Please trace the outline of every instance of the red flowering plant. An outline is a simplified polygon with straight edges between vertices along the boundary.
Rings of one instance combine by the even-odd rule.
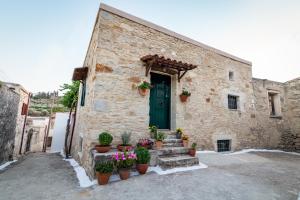
[[[149,140],[151,139],[144,138],[143,139],[139,139],[139,142],[137,143],[137,147],[144,147],[150,149],[151,149],[152,145],[153,145],[153,141]]]
[[[134,164],[136,159],[137,159],[136,154],[132,152],[128,153],[127,151],[123,152],[118,152],[114,154],[112,158],[117,169],[127,169],[131,168]]]

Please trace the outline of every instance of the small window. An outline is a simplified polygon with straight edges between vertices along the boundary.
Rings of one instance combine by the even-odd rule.
[[[223,152],[230,151],[231,149],[231,144],[230,140],[217,140],[217,151],[219,152]]]
[[[281,114],[281,112],[280,97],[279,93],[275,93],[269,92],[268,95],[269,104],[269,108],[270,116],[280,116]]]
[[[234,79],[234,72],[233,71],[229,71],[229,80],[233,81]]]
[[[79,152],[82,152],[83,150],[83,137],[80,136],[79,139]]]
[[[81,99],[80,105],[83,106],[85,105],[85,101],[86,89],[86,82],[85,79],[82,83]]]
[[[28,105],[24,103],[22,105],[21,115],[26,115],[28,111]]]
[[[228,108],[231,109],[237,110],[238,108],[238,96],[230,95],[228,95]]]

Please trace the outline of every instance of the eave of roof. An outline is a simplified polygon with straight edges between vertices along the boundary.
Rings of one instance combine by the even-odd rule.
[[[225,52],[212,47],[182,35],[170,30],[163,27],[137,17],[125,12],[115,8],[102,3],[101,2],[99,12],[102,10],[106,11],[119,16],[140,24],[158,31],[171,36],[200,47],[218,54],[222,56],[226,57],[239,62],[252,66],[251,62],[235,56]],[[98,14],[97,17],[98,19]]]

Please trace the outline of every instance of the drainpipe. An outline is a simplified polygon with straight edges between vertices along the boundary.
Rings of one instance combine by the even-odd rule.
[[[27,107],[27,111],[25,115],[23,126],[21,138],[20,148],[19,151],[19,155],[23,154],[22,153],[23,140],[25,131],[26,123],[29,109],[29,105],[30,101],[31,93],[28,93]]]

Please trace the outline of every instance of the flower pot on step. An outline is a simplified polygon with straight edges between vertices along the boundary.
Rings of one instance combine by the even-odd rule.
[[[139,173],[143,175],[144,174],[146,173],[148,168],[148,164],[137,164],[136,168]]]
[[[118,172],[121,180],[125,180],[129,178],[130,176],[130,169],[119,169]]]
[[[182,140],[183,144],[184,147],[188,147],[188,140]]]
[[[161,149],[163,145],[163,142],[161,141],[157,141],[155,142],[156,148],[157,149]]]
[[[189,96],[185,95],[181,95],[179,96],[181,101],[182,102],[186,102]]]
[[[138,88],[139,94],[142,96],[146,96],[148,93],[148,89],[146,89]]]
[[[189,149],[189,155],[195,157],[196,153],[196,150],[194,149]]]
[[[176,132],[176,139],[181,139],[181,136],[182,134],[178,132]]]
[[[102,173],[96,172],[98,183],[100,185],[104,185],[108,183],[109,179],[112,174],[113,173]]]
[[[111,147],[110,145],[104,145],[106,146],[102,145],[96,145],[95,148],[98,153],[105,153],[109,151],[110,151]]]
[[[132,145],[118,145],[117,148],[118,150],[124,152],[124,151],[128,151],[132,150],[133,146],[132,148]]]

